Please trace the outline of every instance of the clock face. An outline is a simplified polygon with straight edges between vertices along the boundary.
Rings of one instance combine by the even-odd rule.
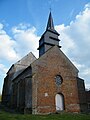
[[[62,84],[62,77],[59,75],[58,74],[55,78],[56,85],[58,85],[58,86]]]

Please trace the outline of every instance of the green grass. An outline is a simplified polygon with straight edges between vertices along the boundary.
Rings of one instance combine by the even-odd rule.
[[[33,115],[27,114],[29,115],[25,114],[26,115],[20,114],[12,114],[4,111],[0,111],[0,120],[90,120],[90,115],[82,114],[68,114],[64,113],[60,114],[46,115]]]

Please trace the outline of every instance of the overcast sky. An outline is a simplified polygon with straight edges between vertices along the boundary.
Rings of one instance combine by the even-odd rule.
[[[0,93],[2,90],[3,82],[4,78],[6,75],[6,73],[12,64],[16,62],[24,56],[30,52],[34,52],[33,53],[37,58],[38,56],[38,50],[37,52],[39,38],[43,33],[45,30],[48,18],[50,7],[52,10],[52,15],[54,20],[54,24],[56,29],[60,34],[60,45],[62,46],[62,50],[76,66],[79,70],[79,77],[80,77],[86,80],[85,81],[86,88],[90,88],[90,4],[89,0],[0,0]]]

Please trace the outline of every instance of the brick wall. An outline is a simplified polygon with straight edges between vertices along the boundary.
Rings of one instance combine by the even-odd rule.
[[[47,113],[56,112],[55,99],[55,95],[58,93],[62,93],[64,96],[64,101],[65,111],[70,112],[80,112],[79,100],[78,95],[77,81],[78,71],[74,65],[68,59],[59,49],[57,46],[55,46],[49,50],[37,60],[32,64],[32,74],[34,74],[32,79],[33,83],[33,89],[32,87],[33,93],[32,92],[33,106],[33,113],[39,114],[40,113]],[[57,75],[61,75],[63,79],[63,83],[59,86],[56,85],[55,80],[55,76]],[[47,97],[46,95],[47,93]]]

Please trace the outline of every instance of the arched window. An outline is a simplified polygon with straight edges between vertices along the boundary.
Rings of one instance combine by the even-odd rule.
[[[63,111],[64,109],[64,96],[61,94],[56,94],[55,99],[56,111]]]

